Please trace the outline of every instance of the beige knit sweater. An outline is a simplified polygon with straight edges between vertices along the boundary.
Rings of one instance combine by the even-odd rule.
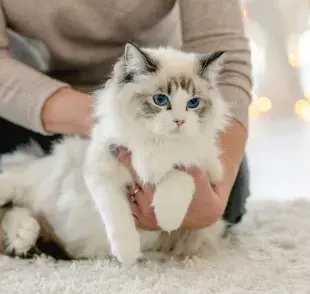
[[[251,70],[249,45],[244,33],[242,16],[238,0],[74,0],[55,0],[51,1],[29,0],[0,0],[0,116],[17,124],[41,133],[45,133],[41,121],[41,109],[47,98],[66,83],[82,91],[88,91],[98,87],[110,70],[111,66],[122,53],[126,41],[134,41],[141,45],[170,45],[194,52],[206,52],[214,50],[228,51],[226,64],[220,80],[221,90],[225,98],[231,105],[234,117],[247,127],[247,114],[251,91]],[[8,27],[23,35],[41,41],[45,46],[49,54],[49,71],[44,74],[22,64],[10,56],[6,31]]]

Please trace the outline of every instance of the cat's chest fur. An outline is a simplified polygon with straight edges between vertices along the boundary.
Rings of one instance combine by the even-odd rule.
[[[165,174],[177,166],[185,165],[183,166],[195,165],[204,168],[206,163],[205,159],[206,155],[203,140],[192,138],[192,141],[181,140],[150,140],[146,142],[134,142],[129,145],[132,155],[132,165],[139,177],[144,183],[157,184]]]

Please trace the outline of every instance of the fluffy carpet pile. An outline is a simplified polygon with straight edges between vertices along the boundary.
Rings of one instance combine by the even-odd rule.
[[[62,262],[56,262],[47,258],[41,258],[30,261],[8,258],[0,255],[0,293],[10,294],[15,293],[75,293],[125,293],[164,293],[234,293],[238,294],[249,293],[310,293],[310,233],[309,224],[310,202],[299,200],[294,202],[265,202],[253,202],[249,204],[247,216],[236,231],[229,246],[211,257],[197,257],[183,261],[172,260],[164,262],[158,262],[150,261],[138,264],[129,269],[123,267],[112,261],[82,261],[70,263]]]

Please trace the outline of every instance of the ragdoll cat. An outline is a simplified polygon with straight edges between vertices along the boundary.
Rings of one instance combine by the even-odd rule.
[[[23,254],[35,242],[39,228],[31,213],[43,215],[48,221],[64,244],[68,252],[76,258],[101,258],[112,254],[123,264],[133,264],[147,250],[164,250],[186,255],[195,253],[204,242],[220,238],[224,228],[223,220],[206,229],[193,231],[179,230],[194,194],[194,179],[186,172],[176,169],[176,165],[190,166],[195,165],[206,171],[214,184],[221,179],[222,173],[217,142],[217,134],[227,126],[229,113],[227,105],[219,93],[216,82],[221,69],[223,52],[214,52],[204,55],[183,52],[169,48],[141,49],[132,44],[127,44],[123,55],[114,67],[111,77],[102,89],[97,92],[94,112],[97,122],[94,126],[90,138],[67,137],[55,145],[53,153],[46,157],[36,157],[21,151],[2,159],[4,173],[0,176],[0,206],[10,201],[23,208],[16,208],[10,211],[3,221],[3,227],[9,248]],[[132,182],[131,173],[111,154],[110,147],[115,144],[127,147],[132,153],[132,164],[140,179],[146,184],[154,184],[156,188],[153,204],[157,222],[162,231],[144,231],[136,229],[126,194],[126,186]]]

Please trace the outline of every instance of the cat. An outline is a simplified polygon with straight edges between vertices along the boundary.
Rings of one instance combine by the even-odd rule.
[[[195,188],[193,179],[188,173],[175,168],[176,165],[190,166],[195,165],[206,171],[212,184],[222,180],[222,166],[219,158],[220,152],[216,137],[220,131],[224,131],[229,122],[229,107],[220,94],[217,83],[224,59],[225,53],[216,51],[203,55],[185,52],[168,47],[148,48],[140,48],[129,42],[125,47],[124,53],[115,64],[110,78],[103,87],[94,93],[94,116],[96,120],[89,138],[66,137],[56,143],[50,156],[34,156],[28,152],[18,151],[2,158],[2,167],[4,172],[0,176],[0,206],[10,202],[17,206],[4,217],[3,228],[9,249],[21,254],[25,253],[35,242],[38,235],[39,227],[35,220],[35,214],[43,215],[51,225],[69,253],[76,258],[102,258],[113,255],[123,264],[129,265],[134,263],[143,256],[143,252],[159,250],[184,255],[194,254],[204,243],[219,240],[225,228],[224,220],[220,220],[206,229],[188,231],[180,228],[194,194]],[[152,204],[160,230],[156,231],[144,231],[136,228],[126,193],[126,186],[132,182],[132,175],[117,159],[111,152],[111,147],[116,145],[126,146],[131,152],[133,168],[143,183],[152,184],[156,187]]]

